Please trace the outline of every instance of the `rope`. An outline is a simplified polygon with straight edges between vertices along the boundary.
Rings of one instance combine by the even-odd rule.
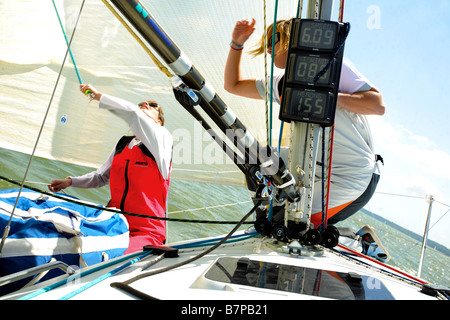
[[[328,131],[328,144],[327,161],[326,165],[327,169],[327,173],[326,180],[327,178],[326,192],[326,196],[324,191],[325,201],[325,208],[321,210],[323,210],[323,225],[325,230],[327,226],[329,203],[330,188],[331,180],[332,156],[333,151],[334,139],[335,125],[334,127],[334,123]],[[338,22],[343,22],[344,0],[340,0],[339,5],[339,11]],[[324,161],[321,162],[323,162],[322,169],[325,165]],[[325,128],[322,134],[325,135]],[[325,179],[324,175],[322,175],[323,179]]]
[[[272,124],[273,102],[273,83],[274,61],[274,53],[275,41],[272,40],[272,44],[271,72],[270,79],[271,79],[269,88],[268,89],[267,77],[268,79],[267,62],[267,34],[266,11],[266,1],[264,0],[264,57],[265,83],[265,108],[266,130],[266,134],[267,144],[269,147],[272,143]],[[272,37],[273,40],[275,39],[277,18],[278,4],[278,0],[276,0],[275,4],[274,13],[274,21],[272,27],[273,28]]]
[[[339,251],[335,249],[329,249],[330,251],[342,256],[346,257],[349,259],[367,266],[367,267],[380,272],[380,273],[384,273],[394,277],[400,280],[405,280],[409,283],[413,285],[419,285],[428,283],[423,280],[417,278],[402,271],[379,261],[356,251],[348,247],[341,244],[336,245],[342,249],[346,250],[352,254],[353,256],[344,252]],[[364,259],[400,274],[400,276],[387,270],[382,269],[356,258],[354,255]]]
[[[321,157],[322,165],[321,167],[322,171],[321,175],[322,175],[321,183],[322,189],[322,223],[323,231],[325,231],[327,227],[328,205],[329,187],[330,177],[329,173],[327,178],[325,176],[325,134],[326,128],[322,126],[322,153]],[[325,189],[325,179],[327,179],[327,185],[327,189]],[[330,156],[329,152],[327,156]],[[329,167],[331,168],[331,164]]]
[[[271,128],[269,126],[269,96],[268,89],[269,91],[267,80],[267,73],[268,75],[267,66],[267,32],[266,11],[266,0],[264,0],[264,54],[264,59],[265,81],[265,109],[266,131],[266,140],[267,145],[270,145],[270,132]]]
[[[143,254],[124,264],[118,267],[113,270],[106,273],[101,276],[96,278],[90,282],[71,292],[65,295],[58,300],[68,300],[75,296],[76,295],[84,291],[101,282],[117,273],[118,273],[130,266],[134,264],[140,260],[145,258],[151,254],[153,254],[151,249]],[[158,257],[159,258],[163,257],[162,256],[162,255]]]
[[[275,46],[276,26],[277,20],[278,4],[278,0],[276,0],[275,4],[274,13],[274,18],[272,34],[272,51],[271,74],[270,79],[271,77],[270,88],[270,98],[269,102],[270,106],[269,123],[270,128],[272,128],[272,124],[273,102],[273,84],[274,62]],[[272,144],[272,130],[270,130],[269,133],[269,142],[268,146]]]
[[[30,300],[38,296],[61,286],[69,284],[76,279],[80,279],[85,276],[87,276],[101,270],[108,268],[112,266],[123,262],[131,258],[134,258],[143,253],[142,251],[139,251],[111,260],[105,262],[91,267],[87,269],[80,269],[80,273],[77,273],[69,277],[52,284],[46,287],[40,289],[36,291],[30,293],[22,297],[18,298],[18,300]]]
[[[339,14],[339,20],[337,21],[341,22],[343,21],[344,7],[344,1],[346,0],[342,0],[340,1]]]
[[[68,48],[71,59],[74,66],[75,71],[80,84],[82,84],[83,83],[74,58],[72,52],[70,48],[69,42],[66,35],[65,31],[60,18],[59,13],[54,0],[52,0],[53,5],[57,16],[58,20]]]

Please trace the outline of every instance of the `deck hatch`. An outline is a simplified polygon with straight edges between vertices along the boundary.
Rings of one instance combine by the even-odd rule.
[[[245,258],[222,257],[215,261],[205,275],[206,279],[220,282],[281,291],[334,299],[353,300],[388,300],[395,299],[384,285],[381,280],[352,272],[348,273],[281,264],[252,260]]]

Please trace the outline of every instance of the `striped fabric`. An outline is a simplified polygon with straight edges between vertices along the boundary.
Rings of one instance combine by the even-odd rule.
[[[0,277],[49,262],[52,258],[61,261],[76,268],[88,266],[123,255],[129,244],[129,236],[128,225],[125,218],[120,214],[87,207],[59,199],[26,189],[23,189],[11,222],[9,234],[2,251],[0,258]],[[0,190],[0,231],[2,233],[10,218],[11,212],[16,201],[18,189]],[[44,279],[59,275],[61,272],[55,270],[49,273]]]

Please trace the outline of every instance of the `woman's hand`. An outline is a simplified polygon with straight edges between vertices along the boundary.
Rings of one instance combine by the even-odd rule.
[[[84,94],[89,95],[93,98],[92,99],[99,101],[102,95],[98,90],[91,85],[89,84],[80,84],[80,91]]]
[[[250,21],[250,19],[246,19],[238,21],[237,22],[234,29],[232,33],[232,41],[236,44],[240,46],[243,46],[244,44],[255,30],[255,25],[256,21],[253,17]]]

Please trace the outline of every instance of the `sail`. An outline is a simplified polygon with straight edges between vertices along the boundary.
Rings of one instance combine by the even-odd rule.
[[[149,98],[158,101],[164,108],[167,127],[174,137],[174,175],[177,168],[209,170],[237,170],[233,163],[201,127],[174,99],[168,76],[159,70],[148,54],[111,12],[101,0],[85,1],[77,27],[73,30],[83,1],[77,0],[55,0],[56,9],[51,1],[40,2],[28,1],[0,1],[1,28],[0,73],[0,116],[4,119],[0,136],[0,147],[31,154],[48,106],[49,110],[36,150],[36,156],[95,167],[105,161],[120,136],[130,133],[127,126],[113,115],[97,107],[97,102],[90,102],[78,91],[79,82],[91,83],[101,91],[136,103]],[[240,1],[236,0],[216,1],[198,0],[178,1],[142,1],[142,3],[232,110],[257,139],[265,145],[266,139],[265,101],[246,99],[227,93],[223,88],[223,74],[232,30],[236,21],[243,18],[254,17],[257,21],[256,29],[248,44],[256,44],[264,29],[264,3],[266,7],[266,25],[273,22],[276,1]],[[264,78],[264,62],[262,56],[254,58],[245,53],[243,68],[246,77]],[[298,1],[284,1],[277,7],[277,18],[287,18],[296,16]],[[273,145],[277,145],[279,124],[278,115],[278,105],[273,104]],[[58,75],[67,49],[67,44],[58,19],[58,15],[68,40],[74,35],[67,57],[59,79]],[[33,19],[26,19],[25,12],[32,13]],[[196,177],[203,176],[194,171]],[[267,71],[270,72],[270,60]]]
[[[1,140],[2,146],[30,153],[34,144],[53,91],[67,47],[56,13],[51,1],[43,3],[25,2],[3,2],[2,7],[2,24],[10,26],[11,32],[2,32],[2,42],[6,48],[0,55],[2,72],[1,81],[2,89],[1,108],[2,118],[8,120],[3,127]],[[115,117],[89,104],[86,99],[79,93],[74,61],[67,61],[62,72],[37,149],[35,154],[48,158],[96,166],[102,163],[112,149],[114,141],[129,129]],[[151,91],[150,87],[140,80],[152,67],[138,62],[145,60],[145,55],[134,49],[134,44],[127,33],[119,28],[118,23],[101,2],[95,3],[88,2],[80,22],[77,37],[74,37],[71,48],[78,69],[83,81],[95,83],[99,89],[112,94],[119,94],[126,99],[139,99],[140,92]],[[60,1],[56,3],[61,20],[68,37],[70,37],[80,8],[81,1]],[[37,19],[25,19],[20,12],[36,12]],[[125,65],[126,58],[134,50],[135,63]],[[100,20],[104,24],[100,28],[96,28]],[[35,48],[39,48],[38,54],[34,56]],[[20,48],[24,44],[29,44],[28,48]]]

